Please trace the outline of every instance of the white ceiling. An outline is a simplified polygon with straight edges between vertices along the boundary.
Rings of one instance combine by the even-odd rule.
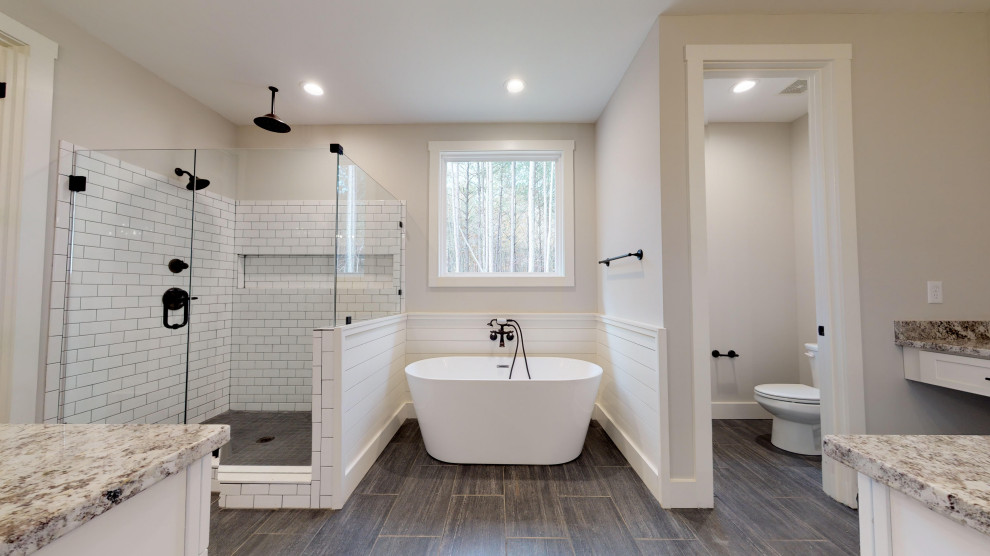
[[[796,81],[796,77],[759,78],[756,85],[748,91],[741,93],[732,92],[733,87],[741,79],[706,78],[704,82],[704,101],[706,122],[791,122],[808,112],[808,93],[781,95],[781,91]]]
[[[990,9],[989,0],[360,0],[40,0],[92,34],[236,124],[246,124],[269,109],[269,83],[280,88],[275,112],[289,124],[542,121],[591,122],[597,119],[659,13],[682,14],[726,13],[831,13],[919,11],[984,12]],[[528,83],[525,92],[511,97],[502,86],[510,76],[520,76]],[[321,82],[328,94],[310,98],[298,86],[305,78]]]

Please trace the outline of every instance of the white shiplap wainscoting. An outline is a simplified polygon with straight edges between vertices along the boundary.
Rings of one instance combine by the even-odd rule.
[[[598,363],[603,369],[603,378],[594,415],[652,493],[664,504],[664,475],[669,483],[669,473],[662,464],[662,446],[667,444],[661,438],[667,434],[669,419],[667,397],[666,346],[665,330],[654,326],[598,315],[597,320],[597,345]]]
[[[493,318],[518,320],[522,327],[528,355],[569,357],[597,363],[596,330],[598,315],[584,313],[562,314],[436,313],[409,313],[408,317],[407,344],[407,363],[434,357],[466,355],[511,355],[515,348],[515,342],[506,342],[506,347],[500,348],[497,341],[490,341],[488,322]]]
[[[413,415],[404,373],[406,361],[406,315],[402,314],[336,328],[315,330],[314,335],[314,389],[313,394],[314,422],[312,507],[340,509],[403,422]]]
[[[423,359],[443,356],[512,354],[516,343],[508,341],[503,349],[489,339],[488,320],[514,318],[522,325],[529,356],[562,356],[601,364],[604,374],[594,415],[653,493],[666,506],[677,504],[664,498],[677,496],[665,468],[662,437],[667,434],[669,419],[667,399],[666,338],[663,328],[594,314],[545,314],[409,313],[332,329],[314,331],[314,422],[312,507],[340,508],[405,419],[415,417],[404,373],[405,365]]]

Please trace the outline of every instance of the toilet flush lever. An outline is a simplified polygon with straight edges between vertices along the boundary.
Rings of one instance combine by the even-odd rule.
[[[735,350],[729,350],[727,353],[723,354],[716,350],[712,350],[712,356],[716,358],[722,357],[735,358],[740,356]]]

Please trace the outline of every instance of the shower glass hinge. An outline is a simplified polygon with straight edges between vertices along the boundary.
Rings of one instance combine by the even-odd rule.
[[[69,175],[69,182],[68,186],[70,191],[77,192],[82,192],[86,191],[86,176]]]
[[[6,88],[7,86],[6,82],[0,82],[0,99],[2,99],[6,98]]]
[[[334,143],[330,145],[330,152],[335,153],[340,155],[344,155],[344,151],[342,145]]]
[[[398,289],[397,293],[400,297],[402,294],[402,289]]]
[[[398,222],[398,227],[401,228],[405,227],[404,226],[403,222],[401,221]]]

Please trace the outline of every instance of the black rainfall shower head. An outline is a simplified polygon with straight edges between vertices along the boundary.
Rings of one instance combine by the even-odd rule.
[[[277,117],[274,113],[274,107],[275,95],[278,89],[273,86],[268,86],[272,96],[271,101],[271,112],[265,115],[257,117],[253,120],[257,126],[268,131],[279,133],[287,133],[291,131],[291,127]]]
[[[199,190],[204,189],[210,185],[210,180],[201,178],[198,178],[187,171],[176,167],[174,171],[177,176],[189,175],[189,183],[185,186],[189,190]]]

